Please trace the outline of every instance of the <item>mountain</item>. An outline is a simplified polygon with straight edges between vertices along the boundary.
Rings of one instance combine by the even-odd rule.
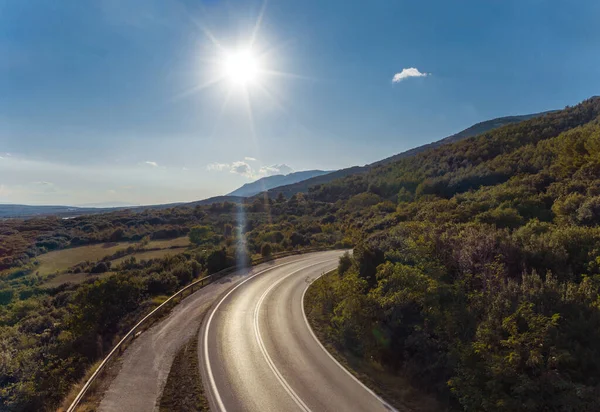
[[[554,113],[556,111],[547,111],[533,114],[514,116],[508,116],[494,119],[478,123],[457,133],[434,142],[414,148],[365,166],[356,166],[336,171],[328,174],[307,179],[296,183],[275,187],[269,191],[269,197],[275,197],[282,192],[287,198],[295,193],[308,192],[310,187],[327,183],[351,175],[364,173],[368,171],[373,167],[391,163],[401,159],[413,156],[424,151],[448,144],[491,131],[510,124],[514,124],[531,119],[543,116],[550,113]]]
[[[108,212],[123,209],[129,209],[136,211],[151,209],[164,209],[184,205],[194,206],[225,202],[226,201],[236,203],[242,202],[245,197],[250,197],[267,190],[270,197],[276,197],[280,192],[287,197],[300,192],[308,192],[310,187],[325,184],[347,176],[365,173],[377,166],[393,163],[401,159],[410,157],[425,151],[456,142],[467,138],[486,133],[504,126],[517,123],[556,112],[550,111],[533,114],[502,117],[478,123],[462,131],[435,142],[420,146],[365,166],[356,166],[335,171],[310,170],[281,175],[269,176],[244,185],[225,196],[219,196],[188,203],[176,203],[159,205],[133,206],[113,204],[97,204],[83,205],[79,207],[65,206],[37,206],[6,204],[0,204],[0,219],[7,218],[29,218],[37,216],[52,216],[68,217]]]
[[[478,123],[462,131],[435,142],[420,146],[390,157],[384,159],[371,164],[370,166],[376,166],[389,163],[394,162],[400,159],[415,155],[424,151],[438,147],[447,144],[459,141],[463,139],[479,135],[501,127],[510,124],[518,123],[527,120],[555,112],[556,111],[548,111],[539,113],[515,116],[508,116],[494,119]]]
[[[262,178],[254,182],[248,183],[228,194],[227,196],[234,196],[249,197],[276,187],[294,184],[308,179],[324,175],[330,174],[332,171],[312,170],[303,171],[292,173],[285,175],[275,175]]]

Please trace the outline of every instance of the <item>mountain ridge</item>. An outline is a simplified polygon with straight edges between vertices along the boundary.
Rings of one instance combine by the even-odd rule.
[[[235,196],[250,197],[262,192],[269,190],[276,187],[297,183],[307,179],[331,173],[333,171],[313,170],[294,172],[285,175],[281,174],[264,177],[253,182],[247,183],[235,190],[224,196]]]
[[[552,110],[532,114],[500,117],[477,123],[459,132],[434,142],[419,146],[397,154],[373,163],[362,166],[354,166],[336,171],[323,176],[319,176],[289,185],[277,187],[269,190],[269,196],[274,197],[281,193],[288,197],[296,193],[308,191],[310,187],[331,182],[331,181],[351,175],[364,173],[375,167],[380,166],[394,162],[404,158],[416,155],[424,151],[462,140],[471,137],[486,133],[504,126],[539,117],[558,111]]]

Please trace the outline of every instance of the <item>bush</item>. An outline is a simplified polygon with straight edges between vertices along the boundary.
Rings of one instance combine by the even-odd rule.
[[[261,253],[262,257],[267,259],[271,257],[272,255],[272,247],[270,243],[264,243],[261,248]]]

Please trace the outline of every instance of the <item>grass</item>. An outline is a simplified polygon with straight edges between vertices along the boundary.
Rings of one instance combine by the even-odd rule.
[[[107,272],[102,274],[72,273],[64,273],[50,278],[41,286],[47,288],[52,288],[57,287],[63,284],[68,283],[78,284],[90,279],[97,279],[109,276],[115,273],[113,272]]]
[[[48,275],[63,271],[79,263],[86,261],[96,261],[113,254],[118,251],[126,249],[131,246],[141,246],[140,242],[120,242],[116,243],[108,243],[84,246],[60,250],[51,252],[38,256],[39,265],[37,271],[42,275]],[[150,241],[143,249],[158,249],[183,248],[189,246],[189,240],[186,236],[174,239]]]
[[[92,275],[85,273],[64,273],[70,268],[82,262],[89,261],[98,261],[119,251],[124,250],[132,246],[137,248],[142,246],[140,242],[119,242],[90,245],[60,250],[47,253],[36,257],[39,265],[33,270],[43,276],[50,276],[42,287],[56,287],[66,283],[80,283],[88,279],[97,278],[111,274],[110,272],[102,275]],[[169,254],[174,255],[183,252],[190,243],[188,237],[180,237],[175,239],[150,241],[141,251],[136,251],[126,256],[112,260],[113,266],[132,256],[139,260],[144,259],[162,258]]]
[[[167,381],[160,400],[159,407],[159,412],[182,411],[209,411],[209,405],[204,395],[199,369],[198,356],[198,333],[195,333],[193,337],[178,351],[171,366]]]
[[[333,340],[330,333],[331,326],[320,311],[324,306],[319,299],[319,294],[317,290],[331,287],[337,278],[337,270],[326,274],[312,283],[305,295],[304,306],[308,320],[316,336],[327,349],[339,362],[362,382],[381,396],[400,411],[434,412],[446,410],[433,397],[420,391],[411,384],[409,380],[400,375],[391,373],[377,363],[357,357],[347,351]]]
[[[112,263],[113,265],[117,265],[133,256],[139,261],[159,258],[163,258],[167,255],[174,255],[182,252],[187,248],[183,247],[178,247],[174,248],[163,249],[138,252],[113,260]]]
[[[53,274],[57,272],[61,272],[79,263],[86,261],[96,261],[123,249],[136,244],[125,242],[118,243],[110,243],[91,245],[72,248],[55,251],[44,254],[37,257],[39,264],[37,271],[42,275],[46,275]]]

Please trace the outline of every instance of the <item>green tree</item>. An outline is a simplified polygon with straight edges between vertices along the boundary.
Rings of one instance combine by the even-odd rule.
[[[208,240],[212,233],[212,229],[206,225],[199,225],[191,228],[188,236],[191,242],[196,245],[200,245]]]
[[[270,258],[272,255],[272,247],[270,243],[264,243],[261,248],[261,255],[266,259]]]

